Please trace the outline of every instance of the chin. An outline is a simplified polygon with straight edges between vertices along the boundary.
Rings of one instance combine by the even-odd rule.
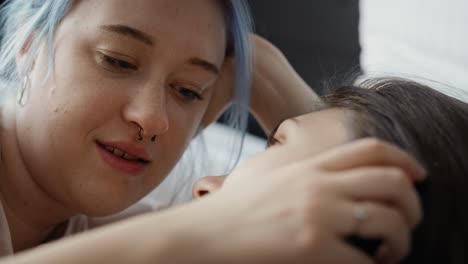
[[[73,207],[77,208],[77,212],[84,215],[88,216],[97,217],[103,217],[112,215],[120,212],[126,209],[135,203],[143,197],[132,194],[126,193],[120,193],[118,194],[114,192],[111,194],[108,192],[99,192],[97,191],[93,194],[88,193],[86,194],[81,193],[79,198],[75,200],[75,204]]]
[[[128,204],[118,204],[120,205],[112,204],[113,205],[106,204],[102,204],[98,206],[90,206],[85,207],[80,210],[80,214],[81,214],[92,217],[105,217],[113,215],[118,213],[126,209],[135,203],[130,203]]]

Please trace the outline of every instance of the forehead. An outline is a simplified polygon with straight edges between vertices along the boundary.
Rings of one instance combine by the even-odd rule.
[[[351,116],[352,114],[348,111],[336,108],[322,110],[299,116],[293,119],[286,120],[278,129],[278,137],[284,137],[285,147],[294,148],[297,155],[311,155],[326,151],[333,147],[346,143],[352,139],[352,133],[350,124]]]
[[[91,30],[105,24],[124,24],[142,31],[156,38],[156,43],[160,45],[165,45],[168,41],[173,46],[175,41],[185,42],[188,48],[207,55],[217,53],[224,55],[226,43],[226,30],[225,15],[219,1],[213,0],[194,1],[192,0],[130,0],[85,0],[81,1],[77,1],[66,18],[74,28],[80,27]]]

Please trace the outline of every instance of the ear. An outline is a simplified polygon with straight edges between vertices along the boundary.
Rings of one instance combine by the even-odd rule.
[[[221,69],[220,75],[215,83],[212,88],[213,90],[211,99],[203,117],[201,124],[202,128],[206,127],[218,119],[221,115],[229,106],[231,104],[234,90],[234,68],[235,63],[234,60],[234,56],[230,56],[226,58],[226,59]]]
[[[25,66],[26,61],[25,60],[26,56],[30,50],[32,43],[34,39],[34,33],[31,33],[21,48],[16,56],[16,59],[17,71],[20,75],[24,73],[26,69],[25,70],[26,64]]]

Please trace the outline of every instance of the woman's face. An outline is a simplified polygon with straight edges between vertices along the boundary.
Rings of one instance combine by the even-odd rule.
[[[16,112],[18,143],[26,167],[39,187],[66,207],[89,215],[104,215],[118,211],[136,202],[161,182],[178,160],[191,139],[196,133],[211,97],[213,84],[224,59],[226,43],[226,28],[222,10],[217,1],[165,0],[102,0],[98,1],[78,1],[57,29],[54,43],[54,66],[45,85],[41,85],[47,72],[48,58],[47,45],[43,46],[30,74],[31,81],[25,106],[19,107]],[[143,141],[138,140],[139,126],[142,130]],[[157,136],[154,143],[150,139],[153,135]]]
[[[348,123],[350,119],[350,112],[346,111],[342,109],[332,108],[303,115],[283,121],[270,136],[268,142],[269,146],[265,151],[249,162],[255,162],[256,159],[260,162],[269,162],[268,159],[264,159],[262,156],[271,151],[276,151],[274,165],[278,166],[289,163],[318,154],[331,148],[349,141],[352,139]],[[197,181],[192,188],[194,198],[213,192],[222,187],[225,180],[230,180],[225,176],[208,176]],[[271,166],[271,163],[266,166]]]

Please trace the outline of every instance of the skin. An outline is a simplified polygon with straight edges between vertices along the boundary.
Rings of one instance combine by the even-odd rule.
[[[285,164],[280,162],[292,154],[284,148],[275,147],[235,169],[222,189],[197,201],[160,212],[146,214],[71,237],[57,243],[50,243],[2,260],[2,264],[37,263],[101,263],[105,262],[120,263],[266,263],[354,263],[359,264],[384,263],[397,263],[408,253],[408,233],[421,219],[420,207],[414,190],[407,179],[422,181],[426,172],[412,157],[394,146],[372,139],[363,139],[335,147],[317,155]],[[342,240],[343,236],[354,234],[367,238],[382,237],[392,246],[382,247],[374,261]],[[361,225],[352,216],[356,206],[364,207],[371,217]],[[398,205],[395,209],[387,208],[388,204]]]
[[[262,127],[266,134],[270,134],[271,132],[281,120],[313,111],[314,109],[314,102],[320,101],[312,88],[302,79],[294,69],[281,51],[270,42],[257,35],[252,35],[251,37],[254,48],[253,68],[252,85],[249,110]],[[208,124],[216,120],[223,111],[229,106],[232,95],[232,88],[230,89],[215,89],[209,108],[212,111],[208,111],[204,118],[204,123]],[[230,57],[224,63],[222,72],[216,83],[216,87],[232,87],[233,81],[233,75],[234,59]]]
[[[2,109],[2,125],[1,142],[3,155],[0,180],[1,199],[9,222],[15,250],[19,250],[39,244],[55,225],[78,213],[95,216],[106,215],[117,212],[136,202],[161,182],[180,157],[199,127],[208,106],[218,74],[198,61],[204,61],[219,71],[223,63],[226,44],[226,33],[223,15],[216,1],[146,0],[129,1],[121,0],[78,1],[57,29],[54,44],[55,67],[46,83],[41,85],[47,70],[48,57],[46,44],[40,51],[29,74],[30,81],[25,105],[21,107],[13,101]],[[130,176],[107,165],[98,154],[96,141],[122,141],[146,149],[150,162],[141,174]],[[143,40],[102,27],[116,24],[129,26],[145,33],[150,40]],[[137,135],[139,125],[143,129],[144,141],[138,142]],[[20,71],[24,54],[18,54],[18,63]],[[159,136],[154,144],[148,139],[154,135]],[[108,57],[113,57],[125,62],[116,62]],[[195,93],[204,98],[199,101]],[[193,63],[195,57],[199,63]]]
[[[339,109],[329,109],[315,112],[284,120],[278,125],[276,131],[272,131],[269,141],[270,147],[264,152],[268,152],[279,147],[290,154],[279,161],[283,165],[308,156],[313,156],[339,145],[341,145],[351,140],[352,136],[347,126],[346,120],[350,117],[351,114]],[[195,183],[192,190],[194,197],[198,198],[206,194],[215,192],[222,188],[224,182],[227,178],[227,174],[223,176],[209,176],[202,178]]]
[[[33,247],[0,261],[4,263],[254,263],[372,263],[371,259],[342,243],[341,236],[355,231],[351,205],[343,214],[331,214],[316,204],[324,192],[342,199],[381,199],[414,205],[387,219],[401,219],[405,214],[412,228],[420,218],[412,189],[405,184],[410,176],[422,180],[424,172],[414,159],[395,147],[375,140],[367,140],[339,146],[320,154],[291,161],[291,152],[279,147],[272,147],[269,151],[235,170],[221,191],[198,201],[160,212],[149,213],[38,247],[56,224],[79,211],[92,215],[104,215],[126,207],[160,182],[199,127],[211,121],[223,107],[229,103],[232,74],[230,62],[223,61],[225,34],[220,12],[212,1],[142,1],[107,0],[79,2],[58,29],[55,44],[55,67],[50,80],[43,86],[39,85],[45,73],[46,49],[42,50],[35,62],[25,106],[21,108],[13,101],[2,110],[2,158],[0,192],[16,251]],[[257,47],[251,109],[268,133],[280,119],[306,112],[315,95],[297,75],[279,51],[263,40],[254,38]],[[156,161],[140,176],[129,178],[96,163],[94,140],[101,139],[128,140],[143,145]],[[147,67],[137,74],[122,77],[97,63],[92,49],[93,37],[108,39],[136,52],[133,58]],[[96,18],[125,20],[158,37],[157,48],[149,49],[143,44],[113,35],[109,37],[96,31]],[[213,92],[216,99],[209,102],[184,104],[171,84],[173,79],[191,84],[201,82],[206,84],[205,99]],[[219,79],[199,68],[186,65],[187,55],[200,57],[223,69]],[[395,221],[382,222],[375,218],[371,229],[356,230],[365,235],[388,234],[402,226]],[[342,188],[325,191],[323,179],[337,179]],[[396,260],[403,257],[406,249],[404,241],[389,254]],[[143,143],[136,141],[138,124],[144,128]],[[359,188],[364,180],[375,183],[366,189]],[[147,140],[154,134],[160,135],[155,144]],[[291,106],[286,113],[279,110],[282,104]],[[20,71],[24,53],[18,55],[18,63]],[[210,83],[228,90],[210,89]],[[205,76],[202,80],[191,80],[193,71],[196,77]],[[112,2],[112,8],[100,8]],[[296,92],[283,87],[297,87]]]
[[[421,220],[421,212],[419,200],[412,186],[411,182],[416,179],[405,173],[399,168],[378,163],[365,168],[339,172],[341,166],[347,163],[352,164],[354,158],[352,154],[348,158],[337,161],[335,155],[328,155],[330,163],[334,158],[336,163],[318,167],[329,171],[325,173],[311,169],[311,178],[315,178],[311,185],[315,188],[310,198],[315,217],[309,221],[315,222],[317,229],[323,231],[335,227],[341,237],[352,234],[367,238],[381,238],[384,242],[377,252],[375,260],[381,263],[393,263],[407,254],[409,249],[409,232]],[[256,165],[259,173],[258,180],[262,182],[262,169],[257,166],[263,163],[264,168],[281,170],[280,167],[290,164],[294,167],[301,161],[320,156],[354,140],[349,120],[354,120],[352,112],[337,108],[333,108],[314,112],[285,120],[278,127],[271,135],[269,141],[269,148],[255,158],[257,165],[249,161],[244,166],[244,174],[248,174],[250,167]],[[196,199],[218,193],[236,192],[235,189],[224,187],[234,185],[245,175],[234,172],[228,176],[208,176],[197,181],[193,187],[193,194]],[[363,223],[350,225],[352,210],[358,206],[363,207],[371,217]],[[289,193],[287,188],[283,188],[286,184],[277,182],[276,187],[281,186],[277,192],[277,196],[287,199],[300,189]],[[242,196],[247,196],[249,186],[243,185]],[[364,261],[364,257],[354,253],[354,258]],[[338,245],[334,243],[328,250]],[[378,169],[377,164],[384,167]],[[325,263],[328,257],[323,257]],[[316,254],[320,259],[321,253]],[[287,172],[283,176],[290,176]],[[259,188],[258,192],[263,193]]]

